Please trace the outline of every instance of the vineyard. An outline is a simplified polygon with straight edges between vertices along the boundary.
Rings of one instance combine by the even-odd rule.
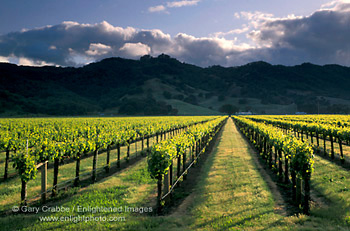
[[[341,115],[261,116],[227,116],[166,117],[70,118],[0,119],[0,221],[4,230],[21,230],[64,229],[61,224],[73,229],[84,229],[88,228],[103,229],[114,228],[122,230],[169,230],[182,228],[192,230],[259,230],[263,229],[284,230],[313,229],[345,230],[350,229],[350,117]],[[103,216],[107,221],[94,222],[81,217],[85,216],[91,219]],[[80,217],[77,222],[62,220],[61,217]],[[57,222],[42,222],[42,217],[51,219],[60,218]],[[46,208],[58,207],[64,210],[58,213]],[[37,212],[29,212],[28,208],[38,208]],[[77,211],[76,207],[87,208],[82,212]],[[118,222],[110,222],[118,214]],[[105,213],[107,208],[114,211]]]

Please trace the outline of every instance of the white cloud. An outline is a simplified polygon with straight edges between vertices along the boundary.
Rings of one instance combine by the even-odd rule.
[[[123,52],[124,52],[125,55],[133,57],[139,57],[150,53],[151,51],[150,47],[146,45],[139,42],[140,43],[125,43],[119,50]]]
[[[158,12],[169,13],[167,10],[167,8],[176,8],[188,6],[193,6],[198,4],[201,0],[183,0],[181,1],[177,1],[167,2],[166,5],[161,5],[153,6],[148,8],[148,12],[153,13]]]
[[[148,10],[150,13],[159,12],[164,12],[166,9],[166,7],[162,5],[156,5],[158,6],[149,7]]]
[[[1,62],[4,63],[9,63],[10,62],[8,57],[6,57],[0,56],[0,64]]]
[[[89,47],[89,51],[88,49],[85,53],[88,55],[94,56],[98,56],[107,54],[112,51],[112,47],[110,46],[99,43],[91,43]]]
[[[167,3],[167,7],[171,8],[175,7],[179,8],[177,7],[191,6],[196,5],[201,1],[199,0],[184,0],[182,1],[177,1],[169,2]]]
[[[350,10],[350,0],[335,0],[337,1],[332,1],[322,5],[321,8],[321,10],[327,10],[338,11],[349,12]]]
[[[44,61],[34,60],[27,58],[23,57],[19,57],[18,61],[18,65],[29,66],[46,66],[46,65],[50,66],[54,66],[56,64],[50,63],[48,63]]]
[[[230,35],[242,34],[248,31],[249,31],[250,28],[248,26],[244,25],[243,25],[244,27],[242,28],[231,30],[227,32],[217,32],[212,34],[211,36],[214,37],[224,37]]]

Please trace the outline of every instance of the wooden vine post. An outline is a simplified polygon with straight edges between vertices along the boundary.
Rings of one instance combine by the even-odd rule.
[[[27,182],[25,180],[21,179],[21,206],[23,206],[27,205]]]
[[[118,143],[117,146],[117,167],[120,168],[120,143]]]
[[[185,171],[186,167],[186,149],[183,154],[183,163],[182,161],[183,165],[183,171]],[[187,174],[186,173],[183,177],[185,180],[187,178]]]
[[[342,141],[339,137],[338,139],[340,152],[340,157],[341,155],[340,159],[342,164],[346,163],[345,162],[345,160],[343,154]]]
[[[166,195],[168,193],[171,186],[170,179],[170,168],[169,170],[164,176],[164,183],[163,194]],[[168,195],[165,199],[164,197],[164,202],[167,203],[168,203],[170,198]]]
[[[271,170],[272,166],[272,146],[273,145],[269,144],[268,152],[269,154],[269,167]]]
[[[323,134],[324,146],[323,150],[324,148],[324,154],[326,157],[327,152],[326,151],[326,139],[327,135],[325,134]]]
[[[162,210],[162,199],[161,201],[162,195],[162,177],[161,173],[158,177],[157,182],[157,213],[160,214]]]
[[[311,142],[313,145],[314,141],[313,138],[313,134],[311,130],[310,134],[311,138]]]
[[[305,191],[304,201],[304,205],[303,210],[304,214],[309,215],[310,209],[310,203],[309,205],[310,197],[310,173],[306,173],[304,181],[305,183],[304,191]]]
[[[331,143],[331,159],[334,159],[335,158],[334,151],[334,143],[333,136],[331,135],[329,135]]]
[[[126,161],[128,164],[130,157],[130,144],[128,141],[127,146],[127,154]]]
[[[56,196],[58,192],[57,191],[58,177],[59,163],[59,159],[58,157],[54,159],[54,175],[53,184],[52,193],[52,197],[55,197]]]
[[[47,193],[47,172],[48,160],[37,165],[36,167],[41,169],[41,202],[42,204],[46,203]]]
[[[10,152],[9,149],[6,149],[6,154],[5,165],[4,180],[4,181],[7,180],[8,176],[8,172],[9,158],[10,154],[9,156]]]
[[[97,169],[98,153],[98,148],[97,143],[94,151],[93,160],[92,180],[93,184],[94,183],[96,182],[97,174]]]
[[[141,146],[141,150],[145,149],[144,148],[144,135],[142,135]]]
[[[276,168],[277,167],[277,163],[278,153],[277,148],[275,145],[274,150],[275,150],[274,155],[275,153],[274,158],[274,167]]]
[[[177,177],[180,177],[181,173],[181,155],[178,155],[177,162]]]
[[[76,161],[76,176],[74,181],[74,185],[75,187],[79,186],[80,182],[80,158],[81,158],[80,154],[77,154]]]
[[[170,185],[169,183],[169,188],[172,186],[173,182],[173,158],[171,161],[171,164],[169,168],[169,179]]]
[[[107,146],[106,161],[106,165],[105,169],[106,173],[109,173],[110,167],[110,145]]]
[[[147,142],[146,140],[147,145],[146,143],[147,147],[147,152],[149,153],[150,152],[149,143],[149,136],[147,136]]]
[[[303,202],[301,201],[302,199],[302,180],[298,177],[296,177],[296,196],[295,200],[298,206],[299,205]]]
[[[289,160],[288,155],[285,155],[285,167],[284,178],[285,176],[284,182],[287,184],[289,181],[289,174],[288,169],[289,171],[288,166],[289,168],[288,164]]]

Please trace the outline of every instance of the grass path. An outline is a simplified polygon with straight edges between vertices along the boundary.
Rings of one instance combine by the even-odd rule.
[[[238,131],[230,118],[218,139],[217,144],[208,158],[200,172],[195,172],[200,176],[193,191],[177,209],[173,214],[165,217],[166,222],[163,221],[155,230],[293,230],[295,226],[292,219],[283,215],[284,210],[279,203],[280,195],[275,195],[270,189],[268,184],[259,171],[260,167],[255,158],[256,154]]]
[[[214,150],[205,166],[204,173],[194,193],[196,195],[193,206],[190,212],[194,218],[192,225],[193,229],[200,230],[263,230],[267,229],[274,230],[281,230],[288,229],[293,225],[281,215],[278,207],[275,202],[275,198],[259,171],[253,155],[256,155],[249,145],[238,131],[230,118],[224,129],[218,145]]]

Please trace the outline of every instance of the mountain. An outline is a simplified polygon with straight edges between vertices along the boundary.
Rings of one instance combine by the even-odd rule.
[[[61,116],[76,115],[135,115],[216,114],[221,107],[226,104],[231,104],[237,107],[241,111],[251,111],[255,113],[280,114],[293,113],[300,111],[310,113],[350,113],[350,68],[337,65],[326,65],[322,66],[306,63],[295,66],[272,65],[264,62],[255,62],[236,67],[228,67],[214,66],[203,68],[181,62],[164,54],[157,57],[144,56],[137,60],[133,60],[118,58],[110,58],[78,68],[68,67],[37,67],[19,66],[12,64],[0,63],[0,116],[38,116],[57,115]]]

